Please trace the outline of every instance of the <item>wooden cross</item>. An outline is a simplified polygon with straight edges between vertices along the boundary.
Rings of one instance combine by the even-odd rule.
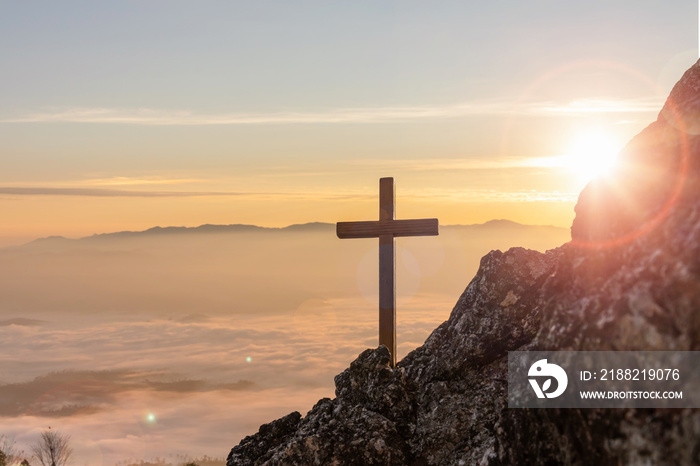
[[[393,177],[380,178],[380,202],[379,221],[337,222],[337,237],[342,239],[353,238],[379,238],[379,344],[387,347],[391,355],[391,367],[396,365],[396,274],[395,243],[394,238],[409,236],[433,236],[438,235],[438,218],[429,219],[395,220],[395,187]]]

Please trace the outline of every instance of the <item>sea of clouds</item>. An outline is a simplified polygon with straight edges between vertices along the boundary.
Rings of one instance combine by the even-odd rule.
[[[57,322],[45,320],[22,325],[13,323],[0,327],[0,338],[7,349],[0,358],[4,384],[0,386],[0,422],[25,453],[40,431],[50,426],[71,435],[78,464],[100,465],[142,459],[213,456],[224,457],[233,445],[265,423],[296,410],[306,413],[320,397],[334,397],[333,377],[344,369],[362,351],[377,344],[377,313],[362,299],[350,300],[308,301],[290,314],[209,318],[201,316],[181,320],[135,319],[121,320],[116,316],[74,317]],[[399,358],[422,343],[432,329],[447,318],[451,304],[436,296],[418,296],[400,308],[399,330]]]

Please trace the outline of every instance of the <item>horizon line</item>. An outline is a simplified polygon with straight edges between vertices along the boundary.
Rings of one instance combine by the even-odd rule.
[[[270,227],[251,224],[236,223],[230,224],[210,224],[208,223],[195,226],[180,226],[172,225],[163,227],[159,226],[150,227],[144,230],[126,230],[97,233],[91,235],[74,238],[58,235],[52,235],[36,238],[28,242],[14,246],[10,246],[0,247],[0,250],[21,247],[38,241],[55,240],[61,240],[78,241],[119,235],[163,234],[181,232],[188,232],[192,233],[196,230],[209,227],[212,228],[227,228],[236,227],[260,230],[276,231],[280,231],[296,227],[320,226],[321,227],[334,227],[336,223],[312,221],[313,222],[297,223],[291,224],[281,227]],[[562,229],[567,229],[568,227],[554,225],[550,224],[546,225],[538,224],[527,224],[507,219],[499,218],[501,219],[491,219],[481,223],[461,224],[450,224],[440,225],[440,227],[450,228],[457,227],[477,227],[495,223],[508,224],[526,227],[538,227]],[[217,232],[207,232],[215,234]]]

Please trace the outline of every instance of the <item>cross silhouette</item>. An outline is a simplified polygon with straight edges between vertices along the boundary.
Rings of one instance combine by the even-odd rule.
[[[402,220],[395,220],[395,186],[393,177],[380,178],[380,204],[379,221],[338,222],[336,229],[337,235],[340,239],[355,238],[379,238],[379,344],[387,347],[391,354],[391,366],[394,367],[396,363],[396,279],[395,238],[409,236],[433,236],[438,235],[438,218]]]

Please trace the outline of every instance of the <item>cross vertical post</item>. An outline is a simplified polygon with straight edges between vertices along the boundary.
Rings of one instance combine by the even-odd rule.
[[[402,236],[431,236],[438,235],[438,222],[437,218],[413,220],[395,220],[395,187],[393,177],[380,178],[380,203],[379,221],[338,222],[336,228],[337,236],[342,239],[351,238],[379,238],[379,344],[386,346],[391,355],[390,366],[394,367],[396,363],[396,269],[395,238]]]
[[[395,363],[396,345],[396,311],[395,307],[396,297],[396,268],[395,241],[393,233],[379,235],[379,344],[386,346],[392,356],[392,368]],[[381,178],[380,183],[380,203],[379,222],[389,222],[395,220],[395,187],[393,178]]]

